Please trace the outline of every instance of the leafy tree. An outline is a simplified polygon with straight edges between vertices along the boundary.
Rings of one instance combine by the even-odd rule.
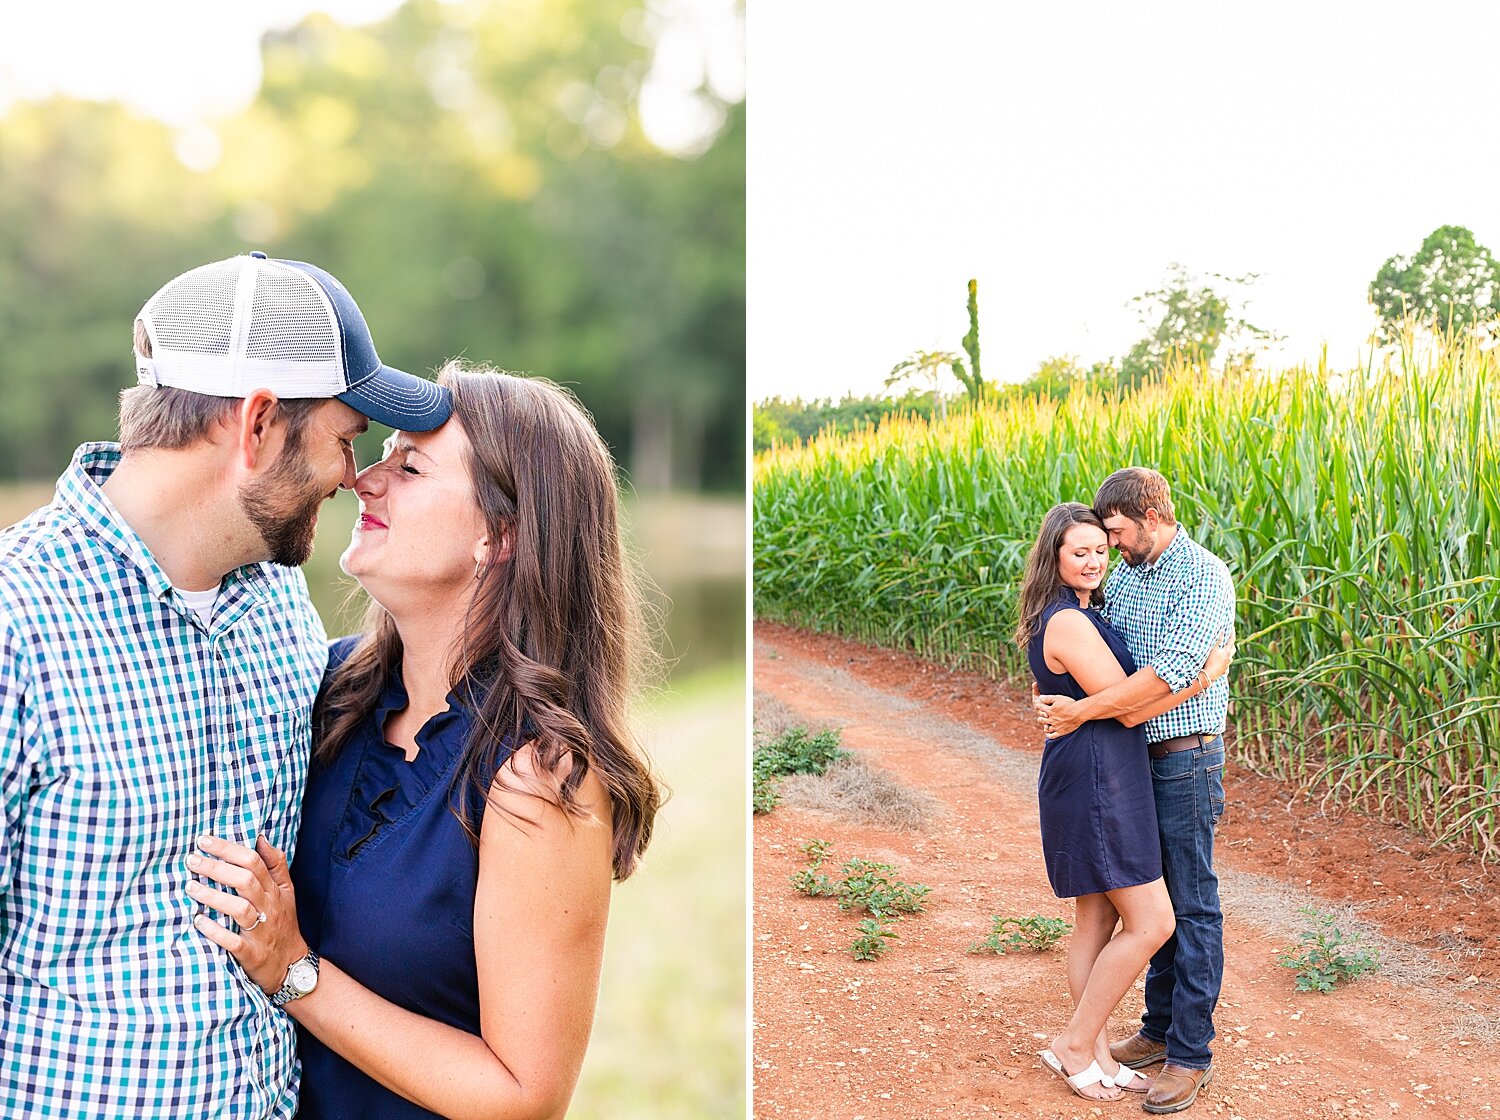
[[[757,452],[768,450],[776,444],[798,444],[801,438],[794,430],[784,424],[768,408],[758,405],[753,409],[752,426],[753,449]]]
[[[1463,331],[1500,318],[1500,267],[1488,248],[1477,243],[1472,233],[1462,226],[1443,225],[1428,235],[1414,255],[1391,257],[1383,264],[1370,285],[1369,298],[1380,320],[1376,335],[1382,343],[1393,342],[1407,323],[1434,325],[1442,331]]]
[[[1120,382],[1130,388],[1158,378],[1170,363],[1208,367],[1226,339],[1241,344],[1228,358],[1228,364],[1248,365],[1255,348],[1274,338],[1273,334],[1248,322],[1243,316],[1243,289],[1254,282],[1255,275],[1236,278],[1211,273],[1206,279],[1195,277],[1179,264],[1172,264],[1162,287],[1134,297],[1142,323],[1150,332],[1133,346],[1121,363]],[[1221,294],[1210,281],[1228,286],[1228,294]]]
[[[914,376],[918,376],[930,381],[937,400],[939,417],[944,418],[946,414],[945,404],[940,393],[939,384],[940,375],[945,368],[951,371],[962,364],[962,357],[954,352],[940,351],[914,351],[895,366],[885,380],[886,387],[890,388]]]

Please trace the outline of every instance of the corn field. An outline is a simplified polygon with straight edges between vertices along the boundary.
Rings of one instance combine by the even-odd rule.
[[[1061,402],[1016,399],[959,413],[939,423],[899,417],[863,434],[773,450],[757,459],[754,476],[755,615],[921,654],[945,664],[1029,683],[1024,655],[1010,640],[1022,564],[1046,509],[1063,499],[1090,502],[1099,481],[1121,465],[1155,466],[1171,481],[1178,522],[1227,562],[1238,586],[1237,657],[1232,673],[1231,748],[1238,762],[1492,856],[1500,855],[1500,554],[1499,352],[1454,343],[1344,374],[1320,368],[1223,376],[1187,370],[1131,394],[1078,393]]]

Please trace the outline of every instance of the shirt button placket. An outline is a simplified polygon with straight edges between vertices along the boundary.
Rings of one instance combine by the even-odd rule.
[[[238,844],[245,840],[238,821],[238,804],[240,797],[240,776],[238,772],[239,744],[242,728],[239,713],[234,710],[233,672],[224,648],[228,636],[222,634],[213,640],[218,687],[222,703],[221,717],[218,721],[218,740],[215,744],[213,827],[215,835]]]

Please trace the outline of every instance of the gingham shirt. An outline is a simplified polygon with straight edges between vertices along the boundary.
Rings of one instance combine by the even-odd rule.
[[[310,709],[326,661],[325,637],[299,572],[266,564],[243,567],[226,576],[208,628],[180,599],[151,555],[98,488],[120,461],[116,444],[80,446],[51,503],[0,536],[0,1101],[5,1117],[287,1117],[295,1108],[297,1080],[293,1026],[228,955],[195,930],[185,862],[200,832],[252,843],[260,833],[288,852],[297,832],[307,761]]]
[[[1139,668],[1151,667],[1176,693],[1192,683],[1211,650],[1233,626],[1235,604],[1233,583],[1227,565],[1190,538],[1180,524],[1174,539],[1155,562],[1132,567],[1122,562],[1115,566],[1106,584],[1104,615],[1126,643]],[[1147,743],[1198,733],[1221,732],[1225,727],[1229,693],[1227,676],[1215,680],[1207,690],[1144,724]]]

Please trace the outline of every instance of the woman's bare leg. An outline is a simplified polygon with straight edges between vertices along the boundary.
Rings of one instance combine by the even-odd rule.
[[[1075,997],[1075,1011],[1067,1029],[1052,1042],[1051,1049],[1069,1073],[1077,1073],[1095,1059],[1110,1015],[1147,964],[1153,953],[1171,936],[1175,924],[1170,900],[1161,879],[1149,883],[1107,892],[1106,899],[1111,910],[1117,912],[1123,927],[1098,949],[1085,975],[1081,991],[1074,989],[1074,965],[1071,947],[1068,968],[1070,989]],[[1085,904],[1085,899],[1100,899],[1098,895],[1079,897],[1075,924],[1081,932],[1087,927],[1086,942],[1093,943],[1109,913],[1093,902]],[[1117,1066],[1100,1062],[1107,1073]],[[1112,1089],[1098,1095],[1112,1100]]]
[[[1075,1010],[1082,999],[1091,973],[1097,959],[1114,934],[1119,918],[1118,912],[1106,893],[1097,893],[1078,897],[1075,901],[1075,915],[1074,930],[1070,937],[1066,966],[1067,981]],[[1115,1100],[1121,1095],[1119,1091],[1097,1084],[1078,1091],[1092,1099]],[[1076,1073],[1087,1067],[1090,1058],[1079,1062],[1058,1054],[1067,1072]],[[1054,1044],[1053,1053],[1058,1053]]]

